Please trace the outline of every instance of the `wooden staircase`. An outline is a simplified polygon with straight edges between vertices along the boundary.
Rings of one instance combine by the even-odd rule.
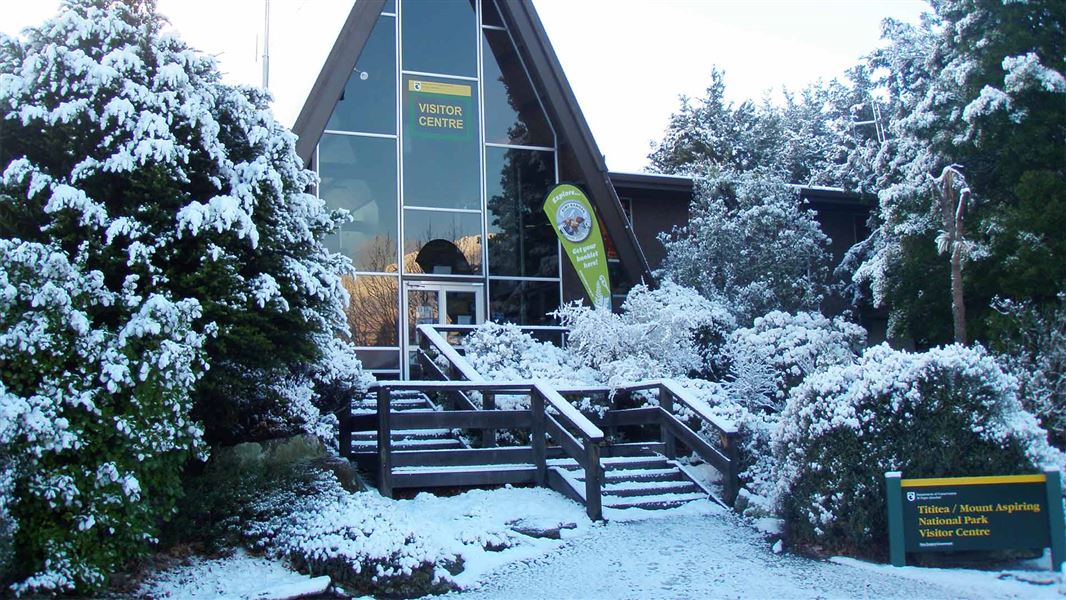
[[[355,400],[348,411],[340,415],[340,451],[369,474],[382,494],[391,497],[398,490],[495,486],[509,484],[547,486],[583,504],[591,519],[603,519],[605,510],[671,508],[717,496],[675,459],[692,452],[722,474],[721,502],[731,506],[738,489],[737,428],[712,414],[711,409],[671,381],[647,381],[617,388],[586,387],[558,389],[542,381],[488,382],[431,326],[419,325],[419,359],[421,372],[437,379],[424,381],[382,381],[375,383],[366,397]],[[573,400],[594,395],[604,398],[637,393],[657,399],[657,403],[625,409],[613,404],[605,413],[589,417],[576,410]],[[655,434],[652,440],[642,437],[627,443],[612,443],[623,430]],[[507,410],[496,407],[497,396],[525,398],[525,403],[506,402]],[[505,438],[512,444],[525,439],[524,445],[501,445],[500,430],[512,432]],[[608,437],[602,427],[615,433]]]

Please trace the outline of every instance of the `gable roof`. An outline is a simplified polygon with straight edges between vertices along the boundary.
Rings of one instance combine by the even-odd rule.
[[[539,18],[530,0],[506,0],[496,4],[515,43],[518,53],[526,67],[551,121],[555,125],[559,154],[572,158],[580,178],[577,183],[585,189],[618,253],[623,267],[632,282],[654,285],[655,280],[611,182],[606,165]],[[298,136],[297,153],[308,163],[376,21],[386,0],[358,0],[353,7],[293,127]]]
[[[292,129],[298,136],[296,151],[305,164],[309,164],[336,104],[342,94],[360,55],[387,0],[356,0],[296,120]]]

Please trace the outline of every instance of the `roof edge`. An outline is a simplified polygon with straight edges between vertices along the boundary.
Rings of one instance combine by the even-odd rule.
[[[292,128],[297,137],[296,151],[305,164],[310,164],[315,149],[323,133],[337,101],[341,95],[364,47],[384,7],[386,0],[356,0],[344,23],[332,48]]]
[[[642,281],[653,286],[656,282],[630,223],[624,212],[609,175],[606,165],[543,26],[530,0],[497,2],[497,6],[518,47],[518,51],[531,75],[538,80],[546,96],[545,106],[555,117],[556,132],[570,144],[591,199],[597,207],[631,281],[636,284]],[[605,203],[597,203],[595,199],[605,199]]]

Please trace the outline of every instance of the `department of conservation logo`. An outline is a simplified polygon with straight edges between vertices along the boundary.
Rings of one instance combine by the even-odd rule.
[[[911,502],[914,502],[916,498],[916,493],[913,491],[908,491],[906,495],[907,496],[907,500]]]
[[[580,201],[569,200],[560,204],[556,210],[555,219],[560,233],[569,241],[573,243],[579,243],[588,238],[592,228],[592,221],[590,213]]]

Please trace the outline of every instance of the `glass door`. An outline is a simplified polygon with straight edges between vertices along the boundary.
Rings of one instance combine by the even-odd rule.
[[[404,283],[405,304],[407,308],[407,333],[405,340],[407,361],[406,361],[404,377],[410,378],[410,366],[416,355],[418,342],[416,333],[418,325],[426,324],[441,325],[477,325],[483,323],[485,314],[484,285],[479,283],[459,283],[413,282],[409,281]],[[459,345],[463,332],[446,332],[445,338],[454,345]]]

